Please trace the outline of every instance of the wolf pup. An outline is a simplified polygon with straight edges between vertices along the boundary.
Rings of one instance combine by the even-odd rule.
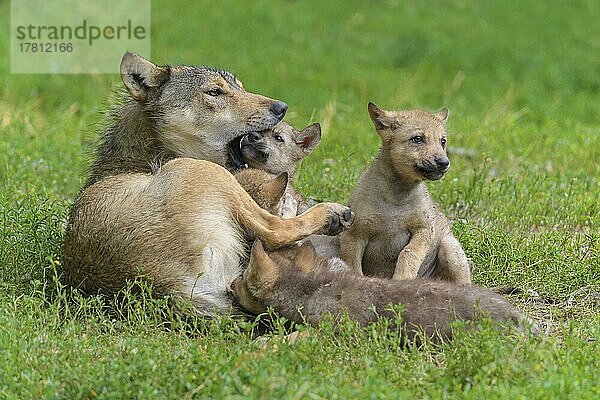
[[[309,205],[305,198],[293,188],[293,182],[296,170],[300,161],[312,153],[319,143],[321,138],[321,128],[319,123],[312,124],[300,131],[296,130],[290,125],[283,121],[273,128],[262,132],[252,132],[244,136],[240,142],[241,158],[248,167],[263,170],[275,175],[286,172],[290,180],[286,192],[297,202],[298,208],[296,214],[300,214],[308,209]]]
[[[414,278],[418,276],[432,276],[459,283],[471,283],[470,263],[460,244],[452,234],[449,222],[431,199],[425,185],[425,180],[437,180],[443,177],[450,163],[446,155],[446,135],[445,126],[448,116],[447,108],[433,114],[422,110],[403,111],[387,111],[380,109],[373,103],[369,103],[368,108],[370,116],[382,141],[380,153],[374,162],[363,174],[349,200],[349,205],[356,215],[356,223],[340,237],[342,258],[356,271],[369,275],[388,277],[398,280]]]
[[[270,307],[281,316],[298,323],[308,323],[316,327],[328,313],[337,321],[344,314],[362,326],[371,324],[383,316],[395,320],[394,310],[389,305],[403,305],[401,330],[409,340],[420,339],[422,334],[435,341],[452,338],[452,321],[476,321],[484,317],[509,325],[514,325],[525,330],[529,327],[535,332],[535,326],[519,311],[499,295],[487,289],[469,285],[459,285],[437,280],[425,280],[421,278],[401,281],[358,275],[339,259],[319,258],[309,242],[299,247],[278,250],[269,254],[264,250],[260,241],[256,241],[252,248],[249,265],[242,276],[233,281],[231,288],[236,299],[243,308],[255,314],[263,313]]]
[[[272,214],[277,215],[280,213],[280,206],[288,185],[288,176],[286,172],[278,175],[274,175],[262,170],[252,168],[240,170],[233,175],[240,185],[260,207]]]
[[[152,282],[155,294],[172,296],[177,301],[191,303],[198,315],[210,316],[231,311],[230,283],[241,273],[241,262],[248,256],[244,234],[250,231],[274,248],[294,242],[314,233],[337,234],[352,222],[353,215],[348,208],[334,203],[321,203],[298,217],[287,219],[277,217],[260,208],[223,165],[230,165],[228,146],[251,131],[270,129],[280,121],[287,107],[284,103],[246,92],[241,83],[231,73],[208,67],[169,66],[159,67],[128,51],[121,61],[122,79],[132,98],[114,112],[113,122],[103,134],[89,178],[77,197],[71,210],[63,244],[63,266],[69,283],[87,293],[116,294],[131,280],[140,278]],[[157,161],[159,165],[155,169],[150,165]]]
[[[288,197],[287,192],[289,185],[288,173],[284,173],[277,175],[271,174],[265,171],[253,168],[248,168],[236,172],[234,176],[238,182],[257,204],[266,211],[274,215],[286,218],[295,217],[297,209],[297,202],[292,198]],[[248,232],[249,244],[251,244],[256,238],[253,232]]]
[[[273,174],[288,173],[289,181],[285,196],[280,203],[277,215],[285,217],[298,215],[306,211],[311,205],[302,194],[294,189],[293,182],[296,170],[300,161],[312,153],[319,143],[321,138],[321,127],[317,122],[299,131],[283,121],[272,129],[261,132],[253,132],[243,137],[240,143],[240,150],[242,157],[234,157],[243,159],[248,167],[267,171]],[[332,257],[339,256],[339,238],[322,235],[312,235],[304,240],[310,240],[317,250],[318,255]]]

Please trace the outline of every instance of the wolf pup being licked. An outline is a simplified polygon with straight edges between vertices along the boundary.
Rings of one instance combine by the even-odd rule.
[[[371,119],[382,141],[380,153],[374,162],[363,174],[349,200],[349,205],[356,215],[356,220],[353,226],[341,235],[341,253],[343,260],[359,273],[403,280],[418,277],[435,277],[458,283],[471,283],[470,263],[457,239],[452,234],[449,222],[430,197],[425,184],[425,180],[436,180],[443,177],[450,163],[446,155],[446,135],[445,126],[448,116],[447,108],[433,114],[422,110],[403,111],[387,111],[379,109],[375,104],[369,103],[368,108]]]
[[[275,175],[287,172],[289,182],[286,192],[297,203],[297,208],[293,215],[300,214],[308,209],[309,205],[305,198],[292,187],[296,170],[300,161],[312,153],[319,143],[321,138],[321,128],[319,123],[311,124],[299,132],[283,120],[272,129],[261,132],[253,132],[243,137],[240,143],[241,159],[251,168],[259,169]]]
[[[155,295],[171,295],[177,304],[184,302],[192,305],[197,315],[208,316],[231,311],[230,283],[242,272],[241,261],[247,257],[246,235],[249,230],[274,248],[291,243],[316,233],[336,234],[352,223],[353,215],[348,208],[334,203],[320,203],[298,217],[285,219],[272,215],[257,205],[226,168],[240,161],[232,159],[231,146],[239,146],[240,138],[252,132],[272,129],[283,117],[288,107],[285,103],[245,91],[240,81],[229,72],[208,67],[168,66],[160,67],[128,51],[121,61],[121,77],[131,98],[115,108],[109,125],[103,132],[89,178],[75,200],[68,221],[63,246],[65,275],[71,284],[87,293],[115,294],[125,288],[129,280],[140,279],[151,282]]]

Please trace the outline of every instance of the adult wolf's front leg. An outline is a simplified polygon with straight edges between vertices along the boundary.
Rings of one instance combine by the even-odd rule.
[[[237,216],[241,224],[255,232],[258,236],[271,247],[276,248],[292,243],[314,234],[324,234],[332,236],[337,234],[348,228],[354,222],[354,215],[349,208],[336,203],[321,203],[312,207],[304,213],[294,218],[281,218],[273,215],[260,208],[250,197],[242,196],[242,208]]]
[[[313,234],[336,235],[350,226],[354,220],[354,215],[349,208],[336,203],[322,203],[312,207],[304,213],[293,218],[282,218],[271,214],[259,206],[228,171],[216,164],[204,161],[180,158],[170,161],[161,168],[160,172],[154,175],[154,179],[167,181],[169,185],[169,197],[178,202],[185,211],[184,216],[199,214],[216,215],[208,204],[215,199],[219,199],[222,208],[227,210],[228,215],[232,217],[234,225],[240,225],[253,232],[271,247],[280,247],[302,239]],[[190,205],[197,205],[195,210],[190,210]]]

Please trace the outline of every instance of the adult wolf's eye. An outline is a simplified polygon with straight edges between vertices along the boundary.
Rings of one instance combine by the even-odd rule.
[[[218,96],[224,93],[221,88],[216,88],[209,90],[205,92],[207,94],[211,96]]]
[[[445,138],[442,138],[440,141],[442,147],[445,147],[446,146],[446,142],[447,142]]]
[[[284,141],[284,139],[279,135],[275,135],[274,138],[277,142],[283,143]]]
[[[411,141],[414,143],[421,143],[425,140],[424,139],[422,136],[415,136],[411,138]]]

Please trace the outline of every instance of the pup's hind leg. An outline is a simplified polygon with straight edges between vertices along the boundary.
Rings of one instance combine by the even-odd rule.
[[[350,269],[363,276],[362,262],[366,248],[369,242],[367,238],[357,236],[350,231],[345,231],[340,237],[340,252],[342,260],[346,262],[350,267]]]
[[[432,275],[434,277],[438,277],[444,280],[461,284],[466,284],[471,283],[471,263],[467,257],[459,242],[453,235],[449,234],[442,239],[439,246],[435,264],[435,269]]]

